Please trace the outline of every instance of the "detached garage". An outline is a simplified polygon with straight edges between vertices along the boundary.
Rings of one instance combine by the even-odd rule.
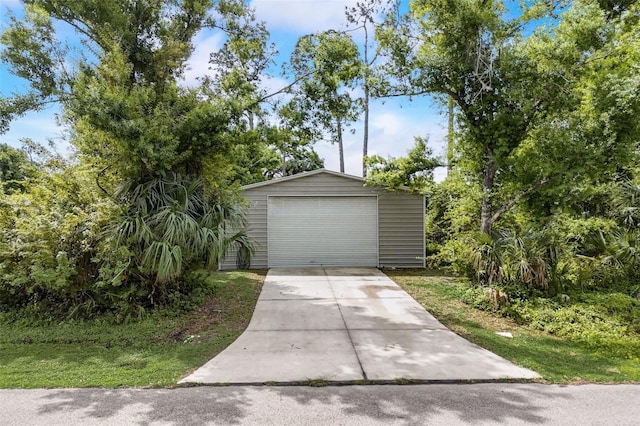
[[[251,268],[292,267],[328,267],[351,266],[386,267],[424,267],[424,197],[403,191],[393,192],[378,188],[364,186],[365,179],[322,169],[270,181],[244,186],[242,195],[250,202],[248,216],[249,225],[248,234],[256,244],[256,252],[251,260]],[[231,253],[221,265],[222,269],[236,269],[235,253]]]

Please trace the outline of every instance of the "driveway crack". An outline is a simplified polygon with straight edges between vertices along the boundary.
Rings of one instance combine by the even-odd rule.
[[[324,267],[322,270],[328,281],[331,289],[332,294],[337,306],[346,331],[354,352],[364,380],[368,380],[367,375],[364,369],[357,350],[356,349],[350,330],[347,325],[340,305],[331,284],[331,280]]]

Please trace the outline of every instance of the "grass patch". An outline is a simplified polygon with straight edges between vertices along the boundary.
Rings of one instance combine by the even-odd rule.
[[[619,383],[640,382],[640,339],[635,333],[622,340],[617,336],[611,336],[610,341],[599,340],[598,345],[588,341],[555,336],[547,332],[523,325],[501,315],[477,309],[462,302],[460,298],[465,288],[464,279],[443,275],[437,272],[420,270],[394,270],[385,272],[446,326],[463,337],[521,366],[532,369],[542,375],[545,381],[553,383],[583,383],[587,382],[608,383]],[[497,331],[507,331],[513,333],[514,339],[502,337],[496,334]],[[618,350],[608,350],[609,346]],[[536,309],[532,306],[527,309]]]
[[[244,331],[251,318],[266,271],[201,273],[212,295],[199,308],[187,313],[178,313],[168,310],[155,311],[139,321],[119,325],[108,319],[85,321],[43,322],[33,324],[26,320],[8,321],[0,316],[0,388],[109,387],[161,387],[174,385],[179,379],[204,363],[228,346]]]

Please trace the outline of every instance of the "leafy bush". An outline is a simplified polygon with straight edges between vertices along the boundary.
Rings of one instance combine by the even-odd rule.
[[[223,202],[212,197],[206,197],[201,182],[185,180],[176,175],[159,178],[120,193],[120,204],[129,207],[124,210],[95,185],[96,171],[87,166],[74,165],[60,167],[33,180],[26,191],[0,195],[0,311],[17,309],[34,317],[85,317],[112,312],[122,320],[139,318],[156,305],[169,305],[186,309],[207,293],[206,284],[187,274],[204,263],[212,268],[233,241],[251,247],[244,234],[242,206],[233,200]]]
[[[586,344],[586,345],[604,351],[619,351],[621,347],[632,347],[640,349],[638,330],[637,324],[639,307],[625,314],[610,314],[616,311],[616,301],[620,300],[620,295],[612,296],[600,295],[599,303],[594,300],[587,302],[578,302],[566,305],[549,299],[538,299],[531,303],[522,303],[514,308],[522,321],[531,327]],[[637,352],[627,352],[624,356],[637,356]]]
[[[502,285],[515,282],[524,284],[531,289],[540,289],[547,290],[549,281],[548,258],[545,245],[541,240],[540,235],[531,230],[519,234],[512,230],[503,229],[492,237],[482,233],[467,234],[464,238],[450,244],[443,252],[451,249],[451,254],[455,260],[453,264],[457,272],[463,272],[472,279],[481,284],[491,286],[495,284]]]
[[[490,301],[490,287],[469,286],[462,287],[458,296],[464,303],[481,310],[488,311],[496,311],[496,307]]]
[[[109,200],[91,191],[92,185],[86,171],[76,165],[48,174],[43,173],[38,179],[34,179],[28,191],[4,196],[0,212],[2,231],[0,238],[0,298],[5,306],[23,306],[31,304],[39,304],[43,310],[64,310],[78,305],[95,303],[90,287],[98,274],[100,263],[95,261],[100,249],[102,230],[113,216],[116,206]]]
[[[627,357],[637,356],[640,350],[640,300],[621,293],[580,293],[573,295],[567,302],[560,298],[533,297],[528,299],[511,297],[508,304],[499,305],[493,300],[494,291],[503,292],[510,290],[469,285],[459,287],[458,296],[462,301],[478,309],[497,313],[509,317],[526,326],[578,342],[603,353],[615,351],[616,355]]]
[[[427,244],[427,260],[430,267],[447,267],[461,274],[460,268],[464,269],[456,255],[464,242],[473,230],[478,228],[478,213],[481,201],[481,193],[477,186],[469,184],[468,180],[456,169],[452,169],[445,180],[439,184],[429,185],[425,190],[427,205],[425,220],[425,229]]]

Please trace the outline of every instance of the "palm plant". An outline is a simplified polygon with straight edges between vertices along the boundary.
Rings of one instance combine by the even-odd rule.
[[[546,290],[548,286],[549,272],[545,258],[544,245],[539,243],[539,235],[532,230],[528,230],[521,234],[509,229],[504,229],[491,236],[484,234],[480,234],[475,238],[476,246],[473,251],[472,263],[479,281],[488,285],[495,283],[520,282],[530,287],[535,287]]]
[[[640,185],[637,184],[630,180],[625,180],[618,185],[614,191],[613,204],[613,209],[615,214],[620,220],[625,228],[629,230],[637,228],[640,221]]]
[[[237,244],[250,250],[252,246],[245,233],[246,222],[244,206],[236,199],[228,196],[215,198],[207,194],[202,179],[187,179],[178,173],[168,172],[162,176],[153,178],[140,183],[129,181],[119,187],[116,194],[126,208],[119,223],[112,229],[117,245],[127,247],[132,254],[130,261],[130,272],[145,280],[155,287],[177,280],[181,277],[186,266],[198,262],[204,262],[209,268],[217,265],[232,244]]]
[[[637,231],[622,230],[612,233],[607,237],[600,233],[596,238],[600,241],[601,251],[600,260],[602,264],[624,271],[629,274],[634,273],[638,265],[640,265],[640,236]]]
[[[521,282],[529,286],[547,290],[548,284],[548,279],[547,262],[545,261],[544,250],[539,243],[537,234],[532,229],[528,229],[519,236],[515,231],[508,229],[500,231],[499,238],[499,243],[502,253],[502,266],[504,279],[510,281],[516,281]]]
[[[476,246],[473,250],[472,255],[472,264],[478,280],[485,284],[491,285],[492,283],[501,281],[502,277],[502,265],[501,252],[498,241],[487,234],[481,233],[476,236],[475,240]]]

